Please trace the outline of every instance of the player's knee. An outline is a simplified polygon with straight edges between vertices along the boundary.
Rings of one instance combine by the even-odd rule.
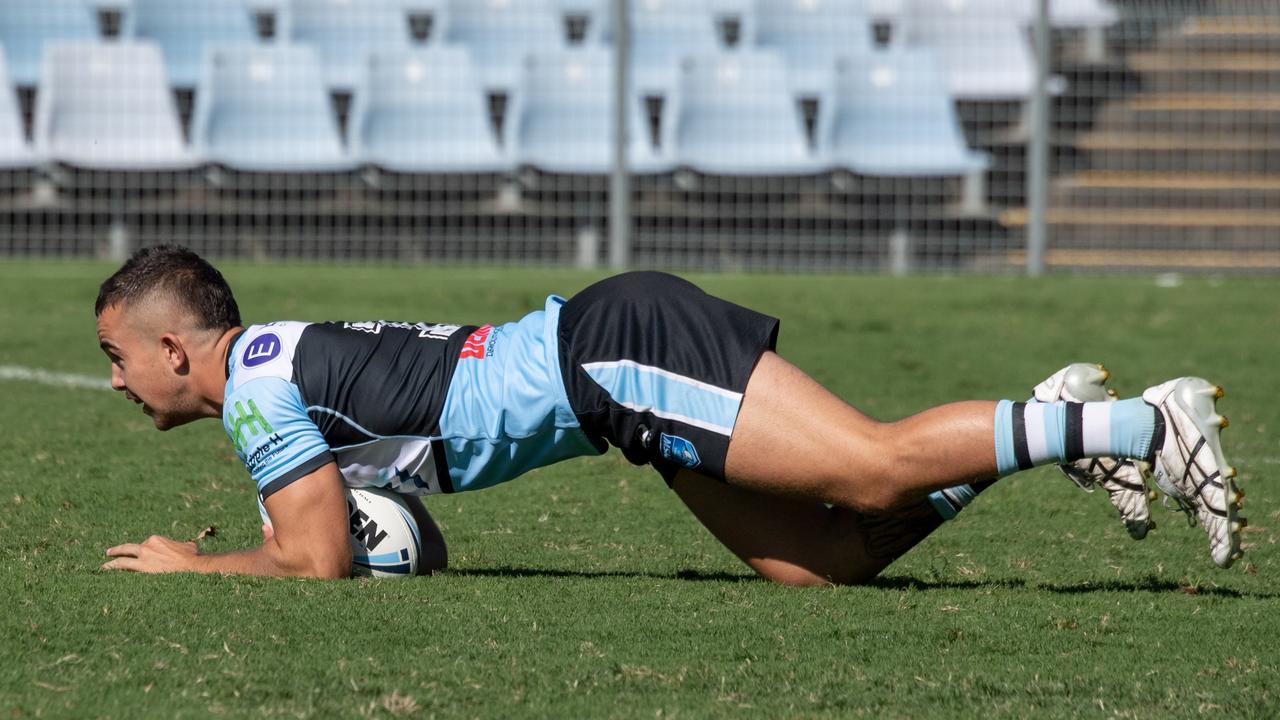
[[[874,578],[877,573],[860,567],[834,569],[823,573],[800,567],[758,569],[758,573],[765,579],[777,584],[792,587],[811,587],[841,585],[861,585]]]
[[[787,566],[781,567],[755,568],[759,575],[770,582],[791,587],[813,587],[833,584],[826,578],[802,567]]]
[[[903,495],[896,485],[883,476],[867,475],[857,475],[846,480],[838,487],[832,489],[829,500],[833,504],[863,513],[883,513],[900,506],[903,501]]]

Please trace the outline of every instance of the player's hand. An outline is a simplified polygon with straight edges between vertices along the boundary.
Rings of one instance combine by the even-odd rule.
[[[142,543],[127,543],[107,549],[105,554],[113,559],[101,565],[102,569],[111,570],[122,570],[146,573],[160,573],[190,571],[194,569],[194,560],[198,554],[198,548],[194,542],[181,542],[154,534]]]

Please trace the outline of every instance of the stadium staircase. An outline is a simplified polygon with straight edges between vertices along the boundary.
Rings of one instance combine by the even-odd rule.
[[[1111,65],[1087,67],[1095,81],[1100,77],[1129,90],[1104,96],[1091,124],[1057,145],[1048,219],[1052,235],[1048,261],[1054,267],[1182,267],[1189,269],[1280,269],[1280,14],[1257,15],[1262,4],[1251,5],[1252,15],[1239,15],[1240,2],[1203,3],[1181,17],[1173,17],[1146,43],[1112,43]],[[1027,223],[1027,210],[1019,206],[1004,213],[1002,224],[1018,230]],[[1115,29],[1133,39],[1134,27]]]

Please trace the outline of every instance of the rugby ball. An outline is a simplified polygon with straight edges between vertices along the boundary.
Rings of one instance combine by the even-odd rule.
[[[400,494],[382,489],[368,488],[350,489],[346,489],[348,509],[353,576],[391,577],[412,576],[417,574],[421,545],[421,537],[419,529],[407,502]]]

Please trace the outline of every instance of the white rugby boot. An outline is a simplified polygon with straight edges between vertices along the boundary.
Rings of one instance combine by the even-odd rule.
[[[1141,395],[1145,401],[1157,409],[1157,428],[1153,440],[1153,477],[1158,487],[1182,507],[1193,524],[1197,518],[1208,534],[1212,559],[1220,567],[1227,568],[1243,555],[1240,546],[1240,530],[1247,525],[1246,519],[1239,516],[1243,494],[1235,485],[1236,469],[1226,463],[1220,444],[1220,431],[1228,425],[1227,419],[1216,412],[1216,400],[1224,395],[1222,389],[1201,378],[1182,377],[1148,389]]]
[[[1136,540],[1142,539],[1156,526],[1150,515],[1148,502],[1149,496],[1142,469],[1130,459],[1108,458],[1087,458],[1059,465],[1059,469],[1078,486],[1088,492],[1092,492],[1095,485],[1100,485],[1106,492],[1131,537]],[[1116,400],[1115,392],[1104,387],[1111,374],[1100,364],[1073,363],[1062,369],[1035,387],[1033,394],[1036,401],[1048,403],[1062,401],[1079,403],[1088,402],[1112,402]]]

